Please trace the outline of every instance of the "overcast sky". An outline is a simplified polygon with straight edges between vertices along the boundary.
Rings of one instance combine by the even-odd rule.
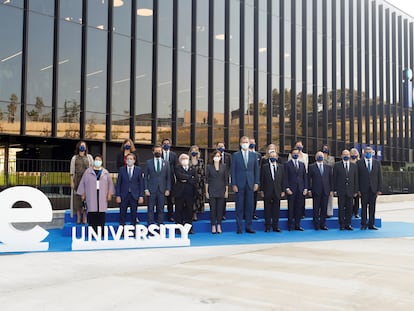
[[[385,0],[389,3],[400,9],[411,16],[414,17],[414,1],[410,0]]]

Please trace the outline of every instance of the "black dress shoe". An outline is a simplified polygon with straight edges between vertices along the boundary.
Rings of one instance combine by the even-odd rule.
[[[279,232],[279,233],[283,231],[279,228],[273,228],[274,233],[275,232]]]
[[[170,222],[175,222],[174,218],[173,217],[169,217],[168,220]]]
[[[222,220],[226,220],[226,216],[222,216]]]
[[[252,233],[252,234],[256,233],[255,230],[251,229],[246,229],[246,231],[245,229],[246,233]]]
[[[346,230],[351,231],[354,229],[350,226],[346,226],[345,229]]]
[[[241,230],[237,230],[237,234],[242,234],[242,231]]]
[[[268,228],[266,228],[264,232],[270,232],[270,229]]]
[[[356,213],[355,218],[359,219],[357,218],[360,218],[358,214],[357,215]]]
[[[371,230],[377,230],[379,229],[375,226],[369,226],[368,229]]]
[[[368,228],[365,226],[361,226],[360,230],[361,229],[362,230],[366,230]]]
[[[189,234],[194,234],[195,233],[192,227],[189,232]]]
[[[304,231],[304,228],[302,227],[295,227],[295,230],[298,231]]]
[[[258,216],[254,215],[253,218],[253,220],[258,220],[259,219]]]
[[[321,226],[320,229],[323,230],[328,230],[328,227],[326,226]]]

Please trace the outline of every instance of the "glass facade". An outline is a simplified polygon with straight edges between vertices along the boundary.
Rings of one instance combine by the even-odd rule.
[[[414,67],[413,20],[384,1],[361,0],[175,0],[167,1],[145,0],[74,0],[22,1],[0,1],[0,41],[4,43],[0,51],[0,146],[26,144],[25,137],[32,137],[41,148],[43,139],[53,139],[54,145],[62,147],[70,140],[72,144],[81,139],[87,140],[101,152],[105,152],[104,146],[115,146],[129,136],[144,149],[169,136],[174,146],[186,149],[194,143],[205,149],[213,148],[217,141],[224,141],[228,150],[237,150],[240,136],[244,134],[255,138],[259,150],[264,151],[267,144],[276,143],[282,155],[288,153],[294,141],[301,139],[308,153],[313,154],[327,142],[333,155],[339,156],[342,149],[369,144],[382,151],[382,160],[391,163],[413,162],[414,153],[412,95],[412,83],[403,74]],[[108,160],[116,156],[108,148],[106,154]]]

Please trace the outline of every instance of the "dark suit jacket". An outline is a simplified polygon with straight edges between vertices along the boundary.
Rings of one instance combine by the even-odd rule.
[[[194,197],[197,193],[195,188],[197,184],[198,178],[196,170],[192,167],[189,167],[187,172],[181,165],[177,165],[174,170],[175,174],[176,182],[173,188],[173,197]]]
[[[154,162],[154,158],[147,160],[144,172],[145,189],[148,190],[151,194],[154,193],[159,189],[163,194],[167,190],[171,190],[171,172],[169,163],[167,161],[160,158],[161,164],[161,168],[160,172],[156,172],[156,168]]]
[[[290,160],[284,164],[285,178],[284,176],[285,182],[285,189],[289,188],[294,194],[299,192],[302,193],[306,189],[308,189],[308,180],[305,166],[303,162],[298,161],[299,167],[297,171],[293,161],[294,160]]]
[[[308,177],[309,190],[314,194],[319,195],[329,195],[330,192],[333,191],[333,186],[332,179],[333,181],[332,171],[332,167],[326,164],[323,164],[323,175],[321,175],[319,168],[317,164],[318,163],[314,163],[309,166]]]
[[[177,167],[178,162],[178,158],[176,153],[170,150],[169,155],[168,161],[170,165],[171,180],[171,184],[173,185],[175,181],[174,172],[176,165]],[[164,153],[162,150],[161,157],[164,158]]]
[[[223,152],[222,155],[222,159],[223,159],[224,156],[224,163],[223,162],[223,160],[221,160],[220,164],[221,163],[226,164],[226,169],[229,176],[231,172],[232,155],[231,154],[227,152]]]
[[[259,167],[256,154],[252,152],[248,151],[248,158],[247,169],[244,162],[243,153],[240,151],[233,153],[232,165],[231,170],[231,184],[236,186],[240,189],[244,189],[247,184],[250,189],[253,190],[254,183],[259,185],[260,181],[260,176]]]
[[[209,164],[206,168],[206,177],[205,184],[208,184],[208,193],[211,198],[224,198],[225,188],[228,184],[229,177],[227,168],[225,164],[219,164],[219,169],[217,172],[213,164]]]
[[[271,170],[273,169],[273,164],[270,164],[268,160],[263,162],[261,168],[260,179],[261,191],[265,192],[264,193],[264,199],[270,199],[276,197],[281,200],[281,193],[284,192],[284,173],[283,166],[276,163],[276,175],[274,181],[272,178],[272,174]]]
[[[357,164],[349,162],[350,166],[349,167],[349,172],[347,176],[343,162],[342,160],[335,163],[333,170],[333,188],[337,195],[338,196],[346,196],[351,197],[359,191],[358,177],[358,173]]]
[[[381,192],[382,190],[382,171],[381,166],[379,161],[375,159],[371,159],[372,168],[370,173],[368,170],[368,167],[366,166],[365,159],[357,160],[358,173],[359,181],[359,191],[362,193],[367,193],[370,191],[374,193]]]
[[[128,173],[127,168],[128,167],[124,166],[119,169],[117,181],[116,186],[116,196],[120,196],[123,201],[126,198],[130,189],[132,195],[134,199],[138,200],[139,197],[144,197],[144,182],[141,169],[137,166],[134,166],[133,177],[130,180]]]

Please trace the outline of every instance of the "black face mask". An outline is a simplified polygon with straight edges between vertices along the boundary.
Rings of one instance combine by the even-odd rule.
[[[159,152],[155,152],[154,155],[156,158],[160,158],[161,157],[161,153]]]

